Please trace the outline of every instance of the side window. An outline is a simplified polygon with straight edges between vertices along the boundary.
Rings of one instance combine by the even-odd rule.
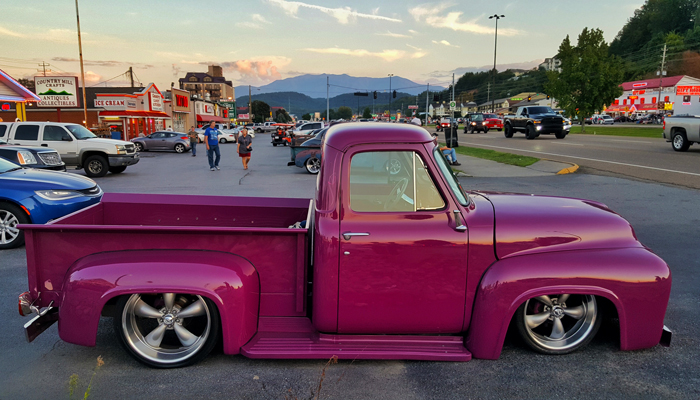
[[[25,140],[36,141],[38,140],[39,126],[37,125],[18,125],[16,130],[14,140]]]
[[[355,154],[351,160],[350,175],[350,208],[357,212],[411,212],[444,208],[445,204],[426,169],[424,163],[415,152],[406,151],[404,152],[368,152]]]
[[[165,134],[157,132],[151,135],[151,138],[163,138]]]
[[[6,129],[7,131],[7,126],[3,125],[0,125],[0,138],[5,137]]]
[[[44,127],[43,138],[44,141],[63,141],[63,138],[66,137],[66,141],[71,141],[70,137],[63,127],[57,126],[47,125]]]

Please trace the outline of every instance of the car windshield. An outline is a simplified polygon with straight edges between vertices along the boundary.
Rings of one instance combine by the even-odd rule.
[[[0,158],[0,174],[2,173],[9,172],[9,171],[21,169],[22,167],[18,165],[3,158]]]
[[[74,124],[72,125],[68,125],[64,126],[74,135],[77,140],[84,140],[98,137],[81,125]]]
[[[498,117],[494,114],[484,114],[483,117],[487,119],[497,119]]]
[[[461,205],[466,206],[470,203],[467,195],[461,186],[455,175],[451,168],[446,162],[445,157],[441,153],[438,146],[436,146],[433,154],[441,172],[451,189],[458,201]]]
[[[553,110],[549,107],[529,107],[528,110],[529,114],[540,114],[553,113]]]
[[[472,122],[473,121],[482,121],[484,120],[484,116],[480,114],[476,114],[471,117]]]

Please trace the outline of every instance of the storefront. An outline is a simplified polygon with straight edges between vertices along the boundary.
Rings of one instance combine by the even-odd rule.
[[[165,130],[170,124],[171,117],[164,110],[164,102],[162,94],[154,84],[149,84],[146,88],[133,94],[95,94],[94,106],[105,110],[99,112],[99,119],[100,125],[107,125],[112,133],[113,137],[120,136],[122,140],[129,140],[136,137],[148,135],[156,131]]]
[[[227,114],[228,110],[220,107],[216,104],[212,102],[200,100],[196,100],[195,103],[195,112],[197,124],[197,127],[203,127],[207,125],[212,121],[219,123],[225,124],[229,123],[228,117],[220,114]]]
[[[174,88],[171,88],[170,99],[170,108],[172,120],[172,129],[177,132],[188,132],[190,127],[196,125],[193,116],[189,92],[187,91]]]
[[[610,115],[624,115],[657,113],[662,112],[676,114],[689,114],[693,115],[700,114],[700,79],[682,75],[678,76],[666,77],[662,79],[652,79],[622,83],[623,94],[609,106],[605,108],[604,112]]]

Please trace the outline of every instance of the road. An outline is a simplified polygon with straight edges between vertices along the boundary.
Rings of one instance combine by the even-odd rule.
[[[462,184],[467,189],[507,191],[589,198],[601,201],[618,211],[632,223],[640,240],[667,261],[672,268],[674,282],[666,322],[676,333],[671,348],[658,347],[642,351],[622,352],[618,350],[614,329],[604,329],[588,347],[570,355],[554,357],[532,353],[517,341],[509,339],[499,360],[474,360],[464,363],[404,361],[342,361],[327,368],[321,398],[360,399],[540,398],[663,398],[692,399],[700,397],[700,288],[698,246],[697,239],[700,235],[700,211],[696,205],[699,191],[618,177],[583,174],[529,178],[461,178]],[[106,361],[94,377],[90,398],[102,399],[149,398],[265,399],[306,398],[318,387],[325,360],[252,360],[239,356],[225,356],[219,349],[203,362],[185,369],[158,370],[145,367],[128,356],[118,343],[111,320],[103,317],[99,326],[96,348],[88,348],[61,342],[54,325],[31,344],[26,343],[21,327],[28,319],[17,315],[16,296],[27,289],[25,248],[0,252],[0,317],[3,322],[0,326],[0,399],[67,398],[69,376],[79,374],[79,390],[84,391],[99,355]],[[164,153],[145,153],[140,163],[120,175],[109,175],[97,181],[108,192],[128,192],[287,197],[312,197],[316,179],[298,167],[287,167],[288,148],[273,148],[267,141],[267,135],[258,135],[253,144],[254,152],[249,171],[243,171],[233,145],[223,145],[222,171],[210,172],[205,157]],[[534,145],[550,142],[538,139]],[[530,143],[514,139],[511,143]]]
[[[692,146],[689,151],[684,153],[673,151],[671,144],[661,138],[661,130],[658,126],[660,139],[576,134],[567,135],[565,139],[559,140],[552,135],[542,135],[534,140],[527,140],[524,134],[516,133],[511,139],[505,138],[503,132],[491,131],[486,134],[463,134],[461,129],[458,135],[458,144],[536,157],[576,163],[589,172],[602,171],[651,181],[700,189],[700,146]]]

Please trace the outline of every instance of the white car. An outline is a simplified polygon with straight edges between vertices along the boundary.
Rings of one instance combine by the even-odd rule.
[[[225,143],[236,143],[236,138],[235,133],[231,130],[223,130],[217,129],[217,135],[220,143],[224,144]],[[205,139],[204,130],[200,132],[195,130],[198,134],[199,143],[203,143]]]
[[[613,125],[614,124],[614,120],[611,116],[607,115],[602,115],[598,117],[597,122],[599,124],[609,125]]]

